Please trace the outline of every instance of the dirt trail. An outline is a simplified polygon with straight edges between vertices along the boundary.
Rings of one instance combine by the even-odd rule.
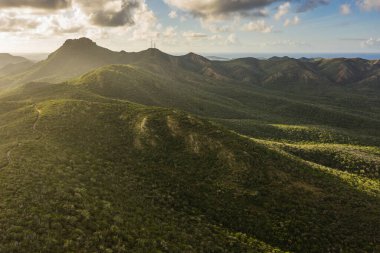
[[[2,166],[0,166],[0,169],[7,167],[12,161],[12,159],[11,154],[12,150],[9,150],[6,154],[7,159],[7,163]]]
[[[33,125],[33,130],[36,131],[37,126],[40,119],[41,112],[42,111],[37,108],[36,109],[37,113],[37,117]]]
[[[8,166],[12,161],[11,154],[12,150],[9,150],[7,153]]]

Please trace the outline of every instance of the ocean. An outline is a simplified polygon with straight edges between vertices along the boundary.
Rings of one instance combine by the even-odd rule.
[[[234,59],[248,57],[252,57],[260,59],[267,59],[276,56],[281,57],[286,56],[297,59],[302,57],[309,58],[360,58],[370,60],[375,60],[380,59],[380,53],[213,53],[207,53],[202,55],[224,58],[229,59]]]

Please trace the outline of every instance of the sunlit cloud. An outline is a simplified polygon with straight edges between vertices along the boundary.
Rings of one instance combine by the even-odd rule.
[[[285,3],[279,6],[277,11],[275,15],[274,16],[275,19],[278,20],[280,19],[289,12],[290,8],[290,4],[289,2],[285,2]]]
[[[273,31],[273,26],[269,25],[263,20],[259,20],[254,22],[253,21],[248,23],[243,26],[242,30],[248,32],[253,32],[269,33]]]
[[[171,19],[174,19],[178,17],[178,15],[176,11],[172,10],[168,15]]]
[[[300,18],[298,16],[294,16],[294,17],[290,19],[286,19],[284,23],[284,26],[287,27],[292,25],[296,25],[299,24],[300,20]]]
[[[343,15],[347,15],[351,14],[351,5],[349,4],[342,4],[340,7],[340,13]]]
[[[367,40],[366,40],[361,43],[362,47],[377,48],[379,48],[380,50],[380,38],[371,38]]]
[[[375,11],[380,11],[380,1],[378,0],[357,0],[357,5],[363,10],[368,11],[377,10]]]

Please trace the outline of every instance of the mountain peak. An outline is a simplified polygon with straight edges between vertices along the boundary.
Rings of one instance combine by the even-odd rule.
[[[167,54],[156,48],[148,48],[148,49],[144,51],[151,54],[162,54],[167,55]]]
[[[204,57],[193,52],[190,52],[186,55],[184,56],[191,57],[200,57],[204,58]]]
[[[169,59],[170,57],[170,55],[156,48],[149,48],[147,49],[142,51],[137,54],[139,54],[143,56],[149,57],[153,57],[159,59]]]
[[[163,52],[157,48],[148,48],[147,51],[158,52]]]
[[[89,46],[98,45],[95,42],[88,38],[84,37],[77,39],[70,39],[66,40],[64,44],[63,43],[64,48],[66,46],[70,47],[75,46]]]
[[[194,62],[205,64],[210,62],[210,60],[200,55],[196,54],[192,52],[189,53],[184,56],[185,59],[189,59]]]
[[[74,54],[83,54],[87,52],[88,55],[88,53],[101,48],[95,42],[90,39],[83,37],[82,38],[76,39],[70,39],[66,40],[62,46],[57,50],[48,56],[48,59],[53,57],[54,56],[66,56]]]
[[[283,57],[275,56],[274,56],[270,58],[267,60],[274,61],[279,61],[288,60],[292,60],[294,59],[287,56],[281,56]]]

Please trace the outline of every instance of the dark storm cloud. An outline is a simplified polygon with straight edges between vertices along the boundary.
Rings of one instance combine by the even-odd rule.
[[[43,9],[61,9],[69,7],[71,4],[71,0],[0,0],[0,8],[10,8],[27,7]]]
[[[278,1],[279,0],[237,0],[233,1],[229,0],[225,0],[221,1],[216,1],[214,6],[211,8],[214,9],[215,13],[221,13],[219,14],[234,12],[246,12],[247,10],[251,10],[264,7]]]
[[[85,31],[87,27],[95,26],[100,27],[134,26],[135,22],[136,13],[145,9],[144,0],[33,0],[0,0],[0,33],[29,32],[33,34],[42,33],[51,35],[62,34],[73,34]],[[28,9],[33,7],[33,12]],[[63,11],[55,11],[63,9]]]
[[[97,26],[108,27],[129,26],[135,24],[134,15],[137,10],[141,9],[143,0],[75,0],[80,6],[81,8],[90,18],[91,23]],[[111,8],[107,8],[110,4],[115,6]]]
[[[330,0],[306,0],[298,7],[297,12],[306,12],[314,9],[322,5],[328,5],[330,2]]]
[[[258,9],[258,10],[245,11],[241,11],[239,14],[244,17],[262,17],[260,18],[268,17],[269,15],[269,13],[262,9]]]
[[[120,10],[116,11],[108,11],[98,10],[93,12],[92,21],[95,25],[102,26],[114,27],[128,25],[132,25],[136,22],[133,19],[133,17],[134,11],[140,7],[140,2],[136,1],[123,1],[122,5]]]
[[[233,15],[239,15],[247,17],[249,16],[258,17],[265,17],[269,14],[263,9],[276,2],[280,3],[285,1],[283,0],[211,0],[207,1],[191,0],[184,1],[180,0],[163,0],[168,4],[190,13],[194,16],[203,18],[222,17],[227,17]]]
[[[18,32],[23,31],[29,29],[33,29],[35,28],[40,24],[36,21],[23,18],[18,18],[14,16],[4,16],[0,17],[0,32]]]
[[[222,17],[227,17],[232,15],[251,16],[260,16],[264,17],[268,14],[264,11],[264,8],[276,3],[280,4],[285,2],[289,2],[293,3],[298,6],[297,11],[300,12],[305,12],[313,9],[321,5],[326,5],[330,3],[330,0],[211,0],[207,1],[191,0],[165,0],[166,3],[170,5],[180,9],[191,13],[192,15],[203,18]]]

